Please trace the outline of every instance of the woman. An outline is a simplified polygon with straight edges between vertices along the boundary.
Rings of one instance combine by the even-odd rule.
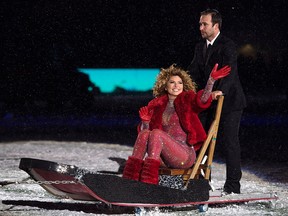
[[[227,66],[217,71],[218,64],[215,65],[211,73],[205,89],[196,93],[196,85],[189,76],[187,72],[173,64],[169,68],[161,70],[157,77],[153,90],[154,99],[149,102],[147,106],[140,108],[139,115],[142,121],[138,127],[139,133],[133,149],[132,156],[129,156],[123,171],[123,178],[131,179],[152,184],[158,184],[158,170],[160,165],[175,168],[188,168],[192,166],[196,158],[195,152],[199,149],[206,138],[206,134],[198,117],[198,113],[206,109],[211,105],[212,99],[216,99],[218,95],[222,95],[222,91],[211,92],[215,81],[229,74],[231,68]]]

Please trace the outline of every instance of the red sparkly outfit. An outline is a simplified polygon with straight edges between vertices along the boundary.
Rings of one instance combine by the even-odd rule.
[[[134,148],[132,156],[136,158],[143,159],[147,153],[149,158],[162,161],[167,167],[178,168],[188,168],[192,166],[196,157],[195,151],[199,149],[206,138],[206,134],[198,117],[198,113],[209,107],[211,104],[212,99],[210,95],[206,103],[201,102],[201,97],[203,94],[203,90],[196,93],[192,91],[183,91],[174,101],[174,103],[170,103],[167,95],[162,96],[149,101],[148,108],[154,111],[149,125],[141,123],[138,128],[139,132]]]
[[[211,93],[215,80],[222,78],[228,75],[231,70],[230,66],[226,66],[217,71],[218,65],[216,63],[207,82],[205,89],[196,93],[193,91],[183,91],[173,100],[174,96],[169,102],[169,93],[149,101],[148,106],[141,107],[139,111],[139,115],[142,121],[138,128],[139,133],[133,149],[133,154],[129,156],[124,168],[122,177],[128,179],[139,181],[151,184],[158,184],[158,177],[160,164],[173,168],[188,168],[192,166],[196,158],[195,152],[201,147],[207,136],[198,116],[200,112],[206,109],[211,105],[212,99]],[[213,94],[214,99],[223,92],[218,91]]]

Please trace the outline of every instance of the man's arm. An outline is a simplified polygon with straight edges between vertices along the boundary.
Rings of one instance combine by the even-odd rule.
[[[200,65],[201,60],[201,56],[198,55],[203,55],[202,52],[203,52],[202,45],[201,43],[200,43],[196,45],[194,52],[194,56],[192,61],[188,67],[187,70],[188,70],[191,77],[194,82],[196,82],[198,89],[204,88],[206,83],[206,81],[204,77],[204,73],[205,72],[201,71],[201,63]]]
[[[236,46],[234,42],[230,40],[223,46],[222,59],[223,59],[222,66],[227,65],[228,65],[231,67],[231,71],[229,75],[226,77],[225,77],[218,81],[220,83],[217,85],[217,89],[215,90],[221,90],[224,94],[228,94],[231,86],[234,82],[234,79],[238,76],[237,65],[237,53]]]

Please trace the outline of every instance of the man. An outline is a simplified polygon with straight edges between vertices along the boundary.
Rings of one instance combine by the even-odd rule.
[[[242,175],[241,168],[241,156],[239,140],[238,136],[241,117],[243,110],[246,106],[246,99],[238,76],[237,65],[237,55],[236,46],[233,41],[224,36],[220,32],[222,21],[221,14],[216,10],[212,9],[208,9],[200,13],[200,20],[199,22],[201,35],[204,41],[197,44],[195,48],[194,57],[188,69],[193,79],[198,85],[198,89],[204,88],[206,83],[209,78],[210,72],[215,64],[218,63],[220,68],[227,65],[231,67],[230,75],[222,79],[216,81],[212,90],[221,90],[225,95],[221,118],[217,139],[218,146],[222,147],[226,162],[226,180],[224,186],[224,193],[240,193],[240,180]],[[210,125],[214,111],[213,107],[200,117],[206,131]]]

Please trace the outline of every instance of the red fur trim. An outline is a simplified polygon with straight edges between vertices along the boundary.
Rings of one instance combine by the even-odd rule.
[[[144,162],[144,163],[141,175],[140,181],[145,183],[152,184],[158,184],[159,172],[160,162],[161,161],[150,158],[146,158]]]
[[[203,93],[202,90],[196,93],[193,91],[185,91],[178,95],[174,102],[176,111],[179,118],[180,123],[183,129],[187,134],[187,143],[194,145],[195,149],[199,148],[205,140],[207,136],[202,124],[198,116],[198,113],[208,108],[211,104],[212,98],[210,97],[208,101],[204,104],[200,101],[200,97]],[[153,115],[149,124],[150,130],[157,129],[162,129],[162,116],[168,102],[168,97],[169,96],[165,95],[158,98],[151,100],[148,104],[149,109],[153,109]]]
[[[131,179],[134,180],[139,181],[140,175],[141,170],[143,165],[143,160],[140,159],[132,156],[129,156],[125,166],[124,169],[122,177],[127,179]]]

